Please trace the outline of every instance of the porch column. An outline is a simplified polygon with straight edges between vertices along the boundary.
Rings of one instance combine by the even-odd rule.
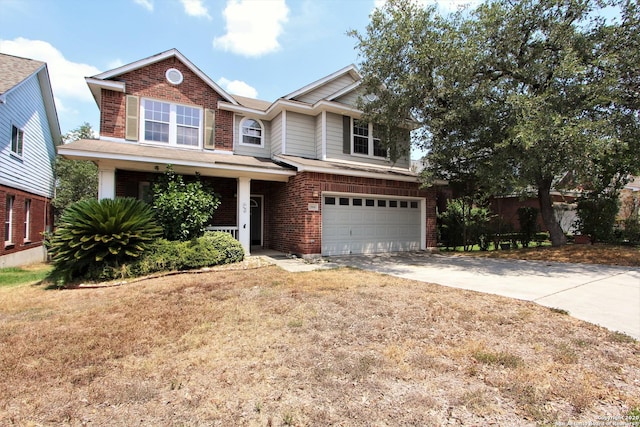
[[[99,181],[98,186],[98,200],[107,199],[114,199],[116,195],[115,186],[115,167],[108,167],[100,166],[98,172],[98,177]]]
[[[245,255],[250,255],[250,246],[251,242],[250,237],[250,229],[251,231],[250,222],[251,217],[250,214],[251,211],[250,206],[250,187],[251,179],[247,177],[239,177],[237,183],[237,207],[238,211],[237,215],[238,221],[238,239],[245,251]]]

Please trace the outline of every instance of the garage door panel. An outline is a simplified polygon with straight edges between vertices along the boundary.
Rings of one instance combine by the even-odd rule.
[[[403,201],[397,198],[375,198],[373,206],[365,204],[359,205],[362,198],[356,196],[356,206],[353,205],[353,197],[343,196],[334,196],[335,204],[323,204],[322,254],[327,255],[373,253],[396,251],[416,250],[420,248],[421,211],[415,201],[412,208],[410,201]],[[336,200],[348,201],[348,204],[339,204]]]

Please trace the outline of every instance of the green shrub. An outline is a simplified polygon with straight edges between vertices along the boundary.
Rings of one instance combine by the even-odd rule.
[[[617,195],[612,194],[610,195],[590,195],[577,201],[577,214],[578,218],[575,223],[576,228],[584,235],[589,235],[593,244],[599,241],[608,241],[612,239],[616,215],[617,215],[619,207],[619,203]]]
[[[470,250],[474,245],[478,244],[482,250],[487,250],[492,239],[489,226],[490,218],[490,213],[487,208],[479,207],[468,204],[462,199],[453,199],[448,201],[446,211],[438,216],[439,233],[443,242],[447,248],[453,247],[463,246],[465,251]]]
[[[104,200],[86,199],[70,205],[62,214],[59,225],[51,238],[49,249],[52,255],[54,269],[51,275],[51,279],[67,281],[79,278],[94,279],[101,279],[112,270],[119,270],[124,262],[140,257],[149,243],[159,236],[162,230],[156,223],[151,207],[145,203],[132,198],[102,199]]]
[[[538,209],[531,207],[521,207],[517,209],[517,213],[519,221],[520,229],[520,234],[519,238],[521,243],[524,248],[528,247],[531,241],[535,239],[537,228],[537,223]]]
[[[209,188],[202,183],[197,174],[193,182],[184,182],[183,176],[175,173],[171,166],[167,166],[167,170],[153,186],[153,204],[158,222],[162,225],[165,239],[186,241],[201,236],[204,232],[205,227],[212,217],[214,212],[220,204],[218,196]]]
[[[164,239],[159,239],[151,245],[141,258],[129,266],[127,274],[133,277],[151,274],[156,272],[194,269],[243,261],[244,255],[244,250],[239,242],[233,238],[230,234],[221,232],[206,232],[202,237],[183,242],[179,241],[171,241]]]

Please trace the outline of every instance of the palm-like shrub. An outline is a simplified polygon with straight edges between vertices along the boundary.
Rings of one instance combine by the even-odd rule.
[[[90,199],[79,201],[69,206],[61,216],[59,226],[52,236],[50,249],[54,268],[52,276],[56,279],[71,280],[75,278],[92,278],[93,273],[110,268],[118,268],[122,263],[138,257],[145,249],[147,245],[161,234],[162,230],[156,223],[152,208],[144,202],[131,198],[117,198],[100,200]]]

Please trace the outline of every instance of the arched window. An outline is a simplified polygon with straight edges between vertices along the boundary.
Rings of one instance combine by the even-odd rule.
[[[248,118],[243,118],[240,124],[241,132],[241,144],[260,147],[264,147],[264,128],[262,124],[259,120]]]

